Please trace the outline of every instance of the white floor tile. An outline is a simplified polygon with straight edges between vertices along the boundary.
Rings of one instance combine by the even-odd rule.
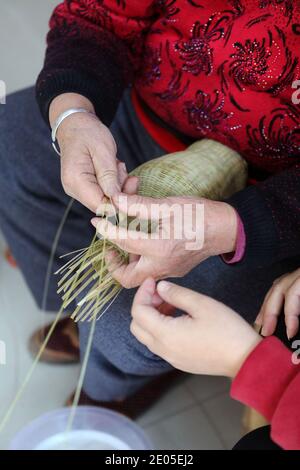
[[[222,450],[223,446],[215,431],[199,406],[195,406],[190,409],[166,419],[152,426],[146,427],[146,431],[153,443],[156,450],[191,450],[195,449],[202,450]]]
[[[205,401],[202,405],[210,419],[213,423],[226,446],[227,449],[231,449],[237,441],[241,438],[242,424],[242,418],[244,407],[239,403],[231,399],[228,394],[224,394],[224,395]]]
[[[35,329],[52,320],[53,315],[41,313],[35,305],[19,271],[12,268],[0,256],[0,340],[6,344],[6,365],[0,365],[0,421],[20,386],[32,363],[32,359],[27,348],[28,338]],[[12,437],[20,428],[37,416],[49,410],[61,407],[76,385],[78,374],[78,366],[52,366],[40,363],[37,367],[22,398],[18,404],[5,429],[0,435],[0,449],[7,448]],[[3,247],[3,242],[0,242],[1,252]]]
[[[165,396],[138,420],[138,423],[143,426],[146,426],[161,420],[165,417],[175,414],[191,405],[195,404],[195,401],[191,394],[188,392],[185,386],[185,382],[175,385]]]
[[[230,386],[229,379],[223,377],[203,376],[191,375],[186,381],[186,386],[192,395],[198,402],[203,402],[202,401],[212,397],[229,390]]]

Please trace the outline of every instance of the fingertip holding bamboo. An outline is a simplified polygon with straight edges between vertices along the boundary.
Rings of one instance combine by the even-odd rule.
[[[194,143],[184,151],[163,156],[147,162],[135,169],[130,175],[139,177],[139,186],[138,193],[143,196],[162,198],[170,196],[180,196],[201,197],[216,200],[225,199],[245,187],[247,178],[247,164],[237,152],[214,140],[204,139]],[[78,252],[75,257],[66,263],[58,273],[62,276],[58,284],[58,293],[62,295],[64,309],[68,309],[73,302],[77,300],[77,305],[71,317],[75,322],[91,321],[99,319],[103,313],[119,294],[122,288],[120,284],[114,280],[109,270],[105,259],[110,250],[114,250],[118,255],[120,265],[129,261],[129,255],[105,239],[100,239],[95,235],[89,247]]]

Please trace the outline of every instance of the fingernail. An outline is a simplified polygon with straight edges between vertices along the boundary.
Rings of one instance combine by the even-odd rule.
[[[263,336],[267,336],[268,334],[268,329],[263,326],[261,330],[261,335]]]
[[[171,286],[171,284],[169,282],[165,281],[160,281],[157,287],[160,292],[165,292],[169,290]]]

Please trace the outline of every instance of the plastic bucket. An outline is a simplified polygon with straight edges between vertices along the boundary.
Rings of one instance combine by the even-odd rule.
[[[11,442],[10,450],[148,450],[152,448],[151,444],[149,440],[142,429],[129,419],[118,413],[103,408],[80,406],[77,408],[71,431],[66,432],[68,421],[70,414],[70,408],[64,408],[42,415],[20,431]]]

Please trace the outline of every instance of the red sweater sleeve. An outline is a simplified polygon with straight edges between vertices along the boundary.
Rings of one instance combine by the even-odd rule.
[[[263,340],[252,352],[244,363],[232,384],[231,391],[232,398],[236,399],[260,412],[271,424],[271,437],[278,445],[287,450],[296,449],[300,449],[300,364],[296,364],[297,361],[293,361],[292,353],[275,337],[270,337]]]
[[[65,0],[56,7],[50,20],[50,30],[47,37],[47,48],[44,65],[36,83],[36,97],[44,118],[48,123],[48,112],[51,101],[60,94],[68,92],[73,92],[81,94],[91,100],[95,107],[97,114],[105,124],[109,125],[113,118],[124,90],[132,81],[141,57],[145,33],[153,21],[154,12],[152,0],[137,1],[109,0],[102,2],[98,0]]]

